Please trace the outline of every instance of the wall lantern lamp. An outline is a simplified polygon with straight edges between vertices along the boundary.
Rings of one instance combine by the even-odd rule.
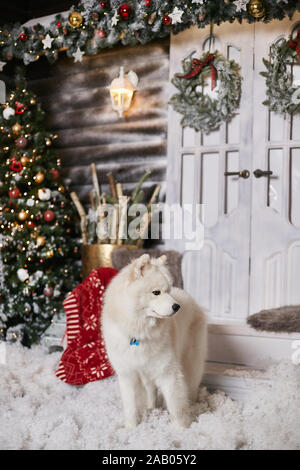
[[[135,72],[131,71],[124,75],[124,68],[120,66],[120,73],[119,77],[114,79],[109,87],[113,110],[117,111],[120,117],[123,117],[123,112],[128,110],[130,107],[133,95],[136,89],[138,82],[138,77]]]

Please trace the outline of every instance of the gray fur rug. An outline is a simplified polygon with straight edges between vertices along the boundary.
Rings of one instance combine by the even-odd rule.
[[[252,315],[248,317],[247,322],[250,325],[254,328],[258,330],[277,332],[286,332],[290,333],[295,332],[300,332],[300,306],[287,306],[268,310],[263,310],[260,312]]]

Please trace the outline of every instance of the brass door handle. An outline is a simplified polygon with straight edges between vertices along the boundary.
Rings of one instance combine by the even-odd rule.
[[[237,176],[241,177],[245,179],[249,178],[250,174],[251,173],[247,170],[242,170],[244,171],[234,172],[225,172],[224,175],[227,176]]]
[[[253,173],[256,178],[264,177],[268,177],[272,175],[273,173],[272,171],[268,170],[262,171],[264,170],[258,169],[256,169]]]

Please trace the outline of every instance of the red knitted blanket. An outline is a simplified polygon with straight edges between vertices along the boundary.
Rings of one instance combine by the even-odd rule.
[[[63,303],[66,314],[66,325],[67,347],[62,356],[55,374],[59,378],[66,383],[74,385],[82,385],[94,381],[103,379],[114,374],[114,371],[108,359],[100,327],[100,319],[101,315],[103,294],[110,280],[119,272],[112,268],[100,268],[91,271],[88,277],[69,294]]]

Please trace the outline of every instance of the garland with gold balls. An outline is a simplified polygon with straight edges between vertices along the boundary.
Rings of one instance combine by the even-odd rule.
[[[176,34],[194,25],[201,28],[211,23],[219,24],[225,21],[233,22],[234,20],[251,22],[260,21],[268,22],[273,19],[282,19],[287,16],[291,17],[295,11],[300,11],[300,0],[184,0],[130,0],[126,2],[119,0],[81,0],[76,7],[72,7],[68,15],[59,14],[47,27],[40,24],[28,27],[17,24],[0,27],[0,71],[8,61],[14,58],[21,59],[26,65],[39,59],[44,54],[51,63],[57,59],[60,51],[65,51],[67,56],[81,62],[83,56],[96,54],[105,48],[112,47],[120,44],[133,46],[139,44],[144,44],[153,40],[166,37],[171,33]]]
[[[271,45],[269,59],[262,59],[267,70],[260,73],[266,80],[267,95],[267,99],[263,102],[270,110],[280,114],[294,114],[300,112],[300,83],[293,82],[293,75],[291,69],[293,65],[300,64],[300,29],[297,30],[294,36],[291,35],[288,40],[282,40],[276,44]]]
[[[227,121],[232,118],[239,106],[241,93],[241,86],[242,78],[239,72],[239,65],[232,60],[227,59],[217,51],[213,53],[207,52],[199,59],[194,58],[190,55],[182,61],[183,74],[175,74],[172,80],[173,85],[180,91],[171,97],[170,102],[176,111],[182,114],[181,126],[188,126],[193,128],[197,131],[208,133],[217,128],[222,122]],[[211,90],[215,89],[217,84],[216,97],[212,97],[203,91],[208,78],[211,83]]]

